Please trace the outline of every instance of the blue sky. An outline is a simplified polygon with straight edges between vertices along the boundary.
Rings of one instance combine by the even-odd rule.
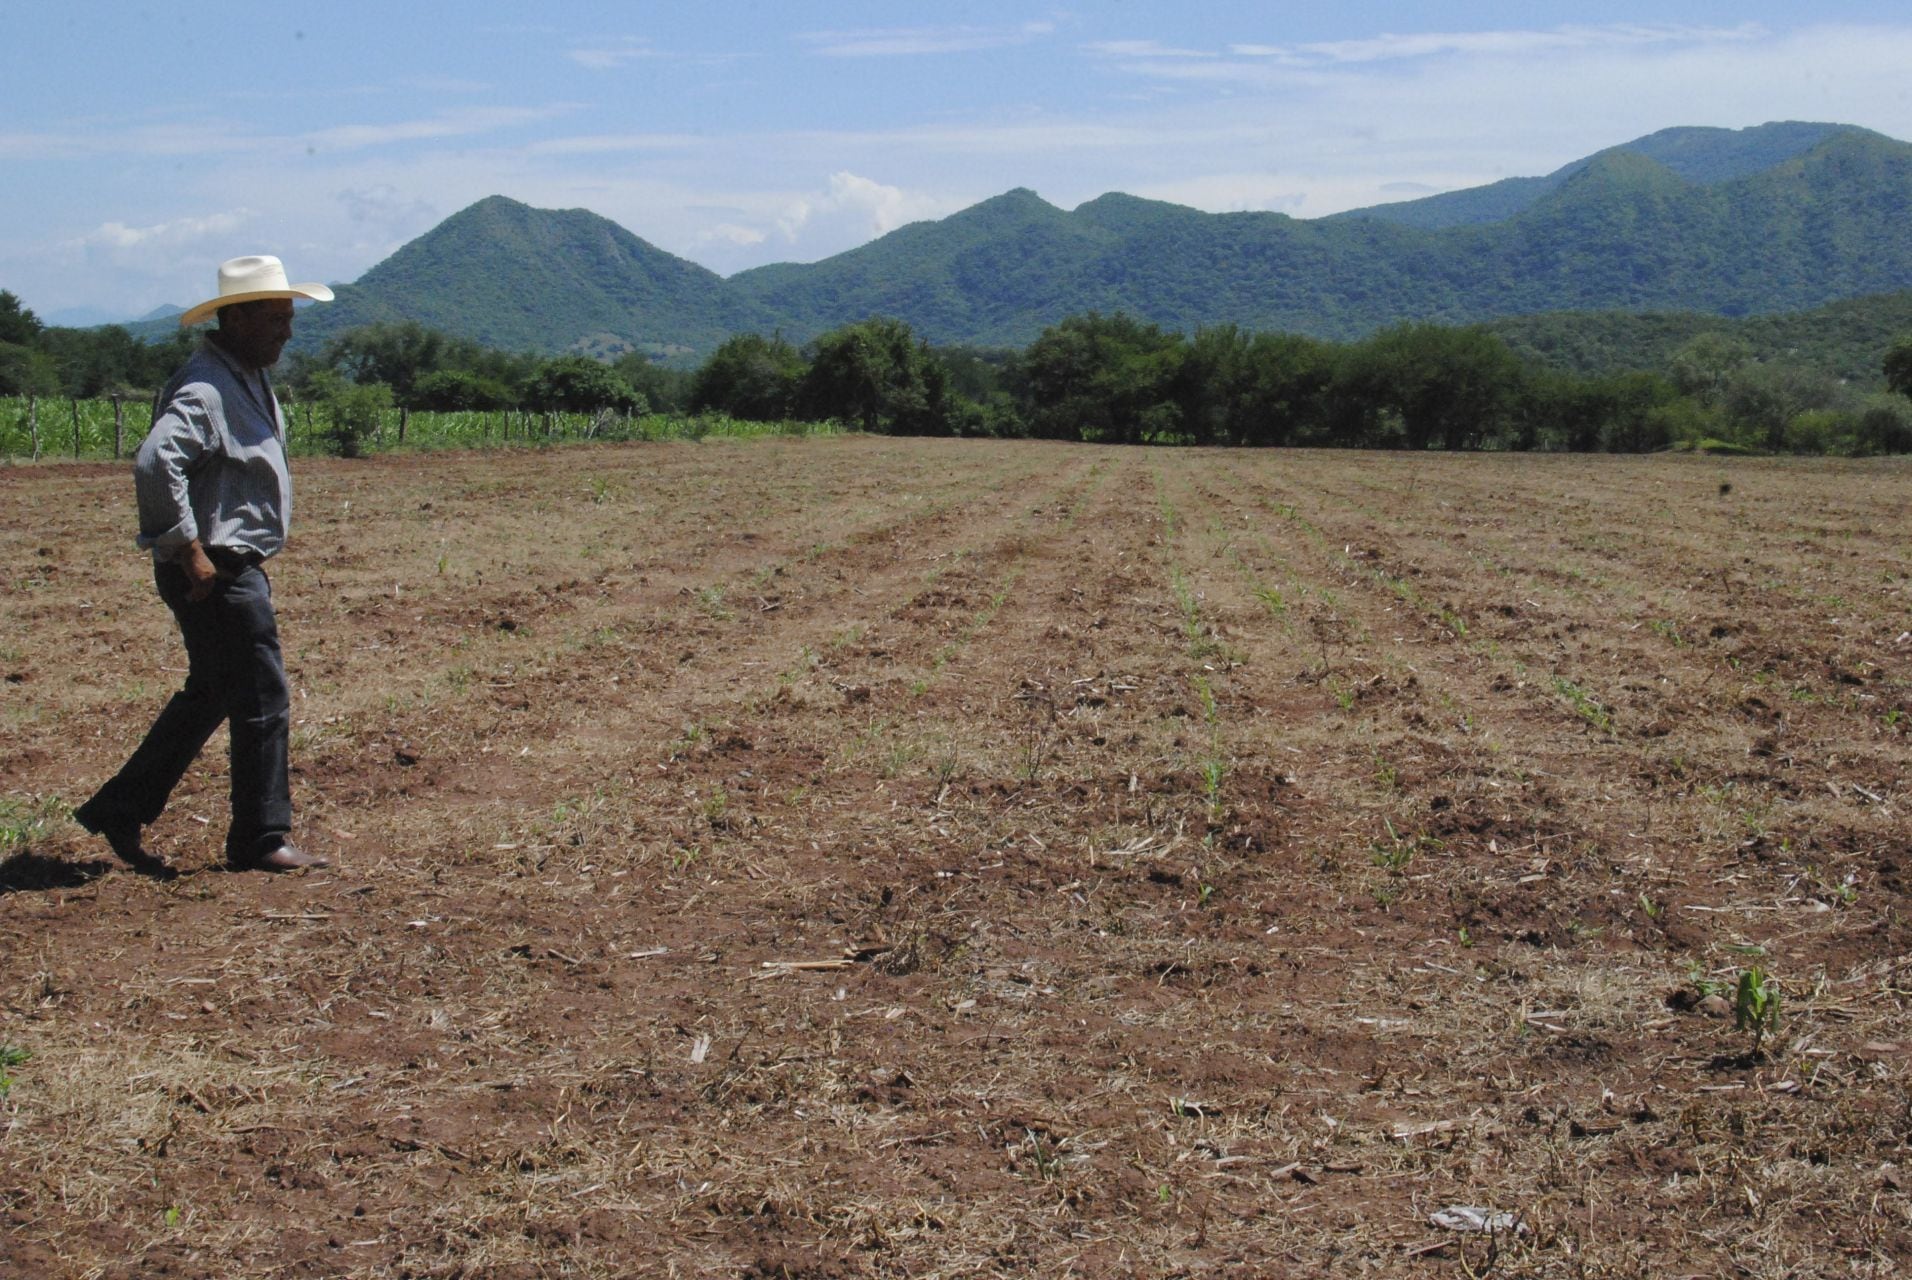
[[[1739,127],[1786,119],[1849,122],[1912,141],[1912,17],[1901,0],[1820,0],[1816,3],[1411,3],[1086,0],[1076,5],[774,2],[574,3],[155,0],[0,0],[0,283],[48,318],[125,317],[203,297],[219,260],[244,252],[278,252],[296,278],[347,282],[448,215],[491,193],[550,208],[587,207],[667,250],[725,273],[772,261],[812,261],[1021,186],[1066,209],[1113,189],[1212,210],[1269,210],[1302,217],[1549,171],[1598,149],[1676,124]]]

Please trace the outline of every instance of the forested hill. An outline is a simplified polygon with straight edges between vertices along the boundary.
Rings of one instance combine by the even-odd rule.
[[[1509,178],[1486,186],[1349,211],[1331,216],[1328,220],[1368,219],[1431,230],[1501,221],[1526,209],[1599,160],[1624,152],[1654,160],[1688,181],[1702,186],[1751,176],[1794,159],[1840,133],[1858,133],[1883,140],[1882,136],[1849,126],[1784,121],[1740,130],[1686,127],[1667,129],[1573,162],[1544,177]]]
[[[611,351],[630,347],[695,362],[730,332],[778,332],[795,341],[877,314],[898,317],[931,342],[1021,346],[1066,315],[1118,311],[1183,332],[1221,323],[1349,340],[1403,319],[1465,323],[1556,311],[1681,311],[1735,316],[1802,309],[1912,285],[1912,146],[1865,130],[1835,125],[1781,124],[1746,130],[1672,129],[1597,154],[1548,176],[1309,222],[1271,213],[1213,214],[1112,193],[1067,212],[1016,189],[941,220],[907,226],[857,249],[813,264],[765,266],[723,280],[584,210],[541,211],[495,196],[457,214],[342,290],[339,304],[307,312],[300,345],[365,321],[404,319],[508,349]]]
[[[338,293],[337,302],[301,313],[301,345],[364,324],[405,320],[502,350],[641,349],[662,357],[706,353],[731,333],[758,328],[769,320],[714,272],[665,252],[586,209],[547,212],[496,195],[476,203],[405,246]]]

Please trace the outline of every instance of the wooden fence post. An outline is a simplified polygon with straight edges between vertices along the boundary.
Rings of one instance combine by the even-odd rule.
[[[409,415],[409,408],[401,405],[398,428],[397,443],[402,446],[405,441]]]
[[[81,434],[79,401],[76,396],[70,402],[73,433],[73,455],[76,460],[81,457]]]
[[[37,461],[41,456],[41,450],[37,410],[37,395],[29,395],[28,418],[31,442],[32,460]]]
[[[112,398],[114,409],[114,435],[113,456],[116,461],[122,457],[124,422],[124,401],[122,395],[116,394]]]

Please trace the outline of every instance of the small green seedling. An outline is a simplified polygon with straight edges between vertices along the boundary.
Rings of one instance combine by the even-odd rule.
[[[8,1045],[0,1044],[0,1100],[8,1096],[13,1080],[11,1069],[23,1064],[30,1059],[31,1055],[27,1050]]]
[[[1780,1017],[1781,991],[1777,980],[1757,966],[1741,971],[1737,982],[1735,1002],[1735,1025],[1737,1030],[1749,1030],[1752,1035],[1751,1053],[1755,1057],[1761,1056],[1764,1038],[1777,1032]]]

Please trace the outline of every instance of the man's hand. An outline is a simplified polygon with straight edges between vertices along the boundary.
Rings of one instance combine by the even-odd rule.
[[[179,562],[189,581],[188,601],[201,602],[210,596],[217,581],[217,572],[201,544],[196,540],[186,546]]]

